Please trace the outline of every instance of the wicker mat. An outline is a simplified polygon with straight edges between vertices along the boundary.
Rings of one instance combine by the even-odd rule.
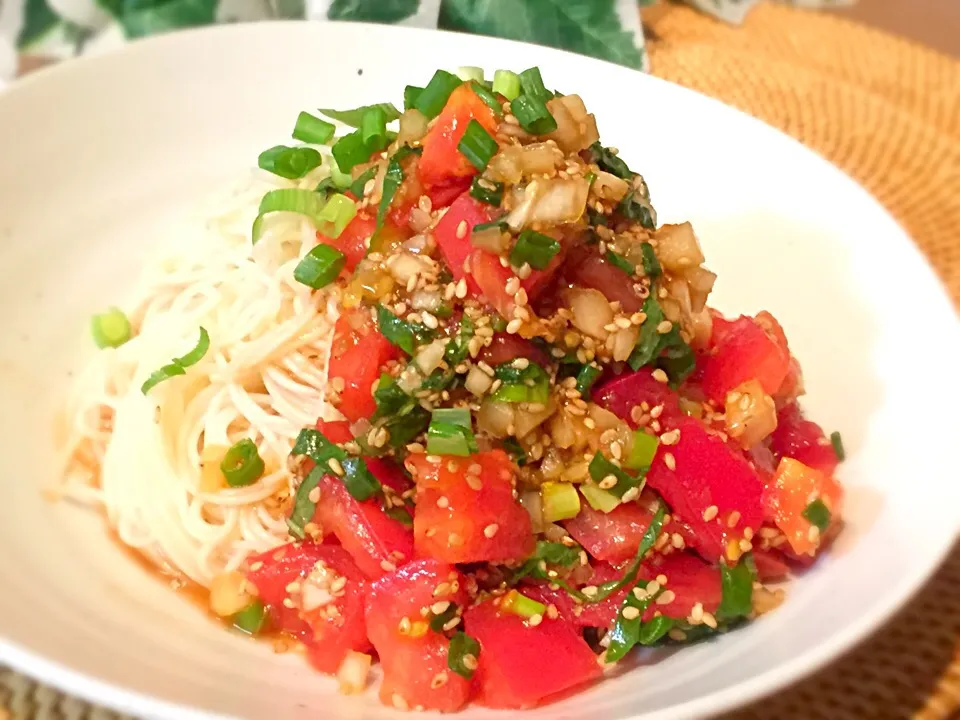
[[[914,237],[947,284],[955,300],[960,302],[960,64],[926,49],[832,16],[765,4],[750,14],[743,28],[731,28],[678,5],[662,4],[643,10],[654,73],[718,98],[791,134],[841,167],[877,197]],[[733,715],[732,720],[871,720],[960,718],[960,547],[932,581],[899,616],[858,649],[815,676],[758,705]],[[13,671],[0,669],[0,718],[109,720],[117,716],[36,684]]]

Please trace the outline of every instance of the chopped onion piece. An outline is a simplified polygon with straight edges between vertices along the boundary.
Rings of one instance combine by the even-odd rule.
[[[581,331],[593,337],[600,339],[606,339],[607,333],[605,326],[613,322],[614,314],[606,297],[600,291],[592,289],[575,288],[567,291],[567,300],[573,314],[573,323]]]
[[[501,402],[487,399],[482,403],[477,414],[477,426],[479,430],[498,438],[503,438],[512,434],[514,418],[514,408],[511,403]]]
[[[360,694],[365,690],[369,673],[372,663],[371,655],[352,650],[348,650],[338,669],[337,676],[340,693],[347,695]]]
[[[601,170],[595,173],[596,177],[592,186],[595,194],[602,199],[616,202],[620,202],[631,188],[625,180],[605,171]]]
[[[557,408],[555,401],[551,398],[549,402],[541,409],[532,410],[528,409],[517,409],[514,413],[514,435],[519,438],[523,438],[529,433],[538,427],[555,413]]]
[[[417,353],[414,361],[424,376],[428,376],[442,364],[447,341],[446,339],[439,339],[421,348]]]
[[[657,255],[663,267],[672,272],[681,272],[702,264],[705,259],[690,223],[686,222],[678,225],[664,225],[657,232]]]
[[[411,108],[403,113],[399,121],[399,131],[395,143],[398,148],[407,145],[424,137],[427,133],[429,120],[425,115],[415,108]]]
[[[475,247],[496,255],[500,255],[506,252],[509,247],[510,236],[502,231],[500,227],[495,226],[485,228],[471,233],[470,238],[471,244]]]
[[[413,293],[410,299],[411,306],[417,310],[426,310],[432,312],[436,311],[442,304],[442,297],[439,291],[432,291],[420,290]]]
[[[467,375],[464,385],[467,390],[478,397],[482,396],[488,392],[494,380],[486,373],[477,366],[472,366]]]
[[[557,179],[531,181],[519,195],[517,203],[513,211],[507,216],[506,221],[513,230],[518,231],[535,222],[550,225],[576,221],[581,217],[585,209],[589,191],[589,183],[585,178]]]
[[[543,531],[545,526],[542,509],[541,495],[539,491],[533,490],[521,493],[519,500],[521,505],[527,510],[531,517],[531,522],[532,530],[535,534]]]
[[[729,435],[738,441],[743,448],[752,447],[772,433],[777,428],[777,416],[775,404],[772,398],[766,394],[757,380],[751,380],[742,384],[727,394],[725,401],[725,423]]]
[[[386,264],[389,271],[396,281],[405,286],[410,280],[418,275],[422,274],[428,269],[428,265],[422,258],[406,252],[402,252],[391,256]]]

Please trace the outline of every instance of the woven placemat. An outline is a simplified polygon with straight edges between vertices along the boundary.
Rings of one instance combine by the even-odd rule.
[[[927,49],[829,15],[795,10],[771,4],[755,8],[742,28],[732,28],[681,6],[663,3],[643,11],[654,74],[718,98],[785,131],[840,166],[879,199],[916,240],[948,286],[955,302],[960,296],[960,64]],[[960,547],[931,582],[899,616],[858,649],[811,678],[751,708],[736,713],[729,720],[880,720],[960,718]],[[117,716],[39,685],[10,670],[0,669],[0,719],[60,720],[114,720]]]

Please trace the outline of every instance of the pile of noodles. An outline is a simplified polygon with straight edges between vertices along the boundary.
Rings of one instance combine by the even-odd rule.
[[[261,173],[232,195],[228,209],[174,255],[148,265],[133,298],[122,306],[133,327],[133,339],[119,347],[100,350],[76,381],[66,402],[62,493],[68,498],[100,506],[121,541],[147,556],[161,568],[207,587],[216,575],[237,568],[247,555],[272,548],[286,541],[285,507],[294,481],[286,460],[298,431],[321,416],[336,414],[325,402],[326,371],[336,311],[335,298],[294,281],[293,271],[299,260],[316,244],[315,231],[307,219],[287,213],[269,215],[257,245],[251,243],[251,226],[264,192],[281,187],[315,188],[322,170],[294,183]],[[262,477],[250,486],[213,488],[203,482],[203,448],[225,448],[246,437],[255,441],[267,467]],[[196,346],[201,326],[208,331],[211,346],[203,358],[183,375],[161,382],[145,395],[140,386],[152,372]]]

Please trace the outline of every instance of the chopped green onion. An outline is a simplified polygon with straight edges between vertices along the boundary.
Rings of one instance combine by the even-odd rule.
[[[653,645],[663,638],[675,624],[675,619],[662,615],[653,617],[650,621],[642,623],[638,637],[639,643],[645,646]]]
[[[841,435],[839,431],[833,431],[830,436],[831,443],[838,461],[842,462],[845,461],[845,449],[843,444]]]
[[[292,136],[295,139],[306,143],[315,144],[325,144],[334,136],[336,128],[332,123],[329,123],[306,112],[301,112],[298,117]]]
[[[551,237],[529,229],[521,232],[509,256],[510,263],[514,267],[522,267],[526,262],[534,269],[541,270],[545,268],[561,249],[558,241]]]
[[[513,437],[509,437],[502,441],[503,449],[511,456],[518,467],[523,467],[527,462],[526,452],[517,440]]]
[[[334,157],[331,157],[330,167],[330,175],[336,187],[341,191],[350,188],[353,181],[352,177],[350,173],[341,171]]]
[[[463,82],[475,81],[480,83],[484,82],[484,71],[482,68],[473,66],[462,66],[457,69],[456,74]]]
[[[385,514],[389,517],[399,522],[407,527],[413,527],[413,519],[409,511],[404,507],[391,507],[384,509]]]
[[[602,453],[598,451],[594,456],[588,467],[591,478],[599,485],[612,475],[616,480],[616,484],[608,488],[600,487],[608,490],[613,494],[621,498],[630,490],[634,488],[642,489],[644,482],[643,475],[635,476],[631,475],[618,466],[606,459]]]
[[[380,201],[377,214],[377,230],[382,226],[391,203],[397,191],[405,178],[401,162],[410,155],[419,152],[419,149],[414,149],[404,145],[396,151],[390,159],[384,177]]]
[[[343,269],[346,261],[346,256],[338,250],[324,243],[320,243],[305,255],[296,266],[293,273],[294,279],[303,284],[314,289],[321,289],[335,280]]]
[[[158,370],[153,372],[141,386],[141,393],[146,394],[157,384],[173,377],[186,374],[186,368],[195,364],[201,360],[209,348],[210,340],[206,329],[201,326],[199,340],[195,347],[185,355],[173,359],[170,363],[163,366]]]
[[[656,226],[650,206],[648,204],[637,199],[636,193],[630,193],[624,197],[617,207],[617,212],[629,219],[636,220],[644,227],[651,230],[655,230]]]
[[[220,464],[221,471],[228,485],[232,487],[241,487],[249,485],[257,481],[263,475],[265,464],[258,451],[256,444],[250,438],[245,438],[232,445],[224,456]]]
[[[512,101],[520,94],[521,88],[521,82],[519,76],[510,70],[496,70],[494,75],[494,79],[492,88],[493,92],[503,95],[507,100]]]
[[[471,197],[481,202],[498,207],[502,202],[504,186],[503,182],[495,182],[476,176],[473,181],[469,193]],[[476,231],[476,227],[472,230]]]
[[[543,82],[540,69],[535,66],[520,72],[519,77],[522,90],[526,96],[536,98],[545,102],[553,97],[553,93],[547,90]]]
[[[576,517],[580,511],[580,499],[575,486],[570,483],[548,481],[541,485],[541,495],[544,520],[551,523]]]
[[[656,436],[649,434],[642,430],[634,430],[632,436],[632,443],[630,451],[624,463],[625,467],[635,470],[645,470],[650,467],[656,454],[659,444],[659,440]]]
[[[813,525],[817,527],[821,533],[825,532],[829,527],[831,520],[831,513],[822,499],[818,498],[808,504],[801,515]]]
[[[463,407],[457,408],[440,408],[432,411],[432,420],[439,423],[447,423],[467,428],[471,428],[471,420],[470,409]]]
[[[665,371],[670,381],[671,385],[675,387],[684,381],[696,369],[696,357],[692,349],[681,337],[678,328],[674,326],[671,331],[663,336],[661,355],[657,363],[659,367]]]
[[[479,223],[473,226],[470,232],[480,232],[494,227],[498,228],[502,231],[506,231],[509,227],[507,223],[499,218],[483,223]]]
[[[379,491],[381,486],[378,480],[371,473],[362,459],[348,455],[345,450],[328,440],[320,431],[310,428],[305,428],[300,432],[290,455],[306,455],[317,464],[313,471],[320,470],[322,474],[332,473],[341,479],[349,493],[356,499],[362,501],[367,500]],[[303,484],[297,494],[298,502]],[[331,465],[331,460],[337,461]],[[336,469],[336,463],[341,467]],[[343,469],[342,475],[338,469]],[[295,501],[295,511],[297,506],[297,501]]]
[[[661,349],[662,336],[657,330],[658,325],[665,319],[659,304],[652,293],[644,302],[643,309],[646,319],[642,325],[636,346],[628,359],[628,363],[633,370],[638,371],[640,367],[650,364],[656,360]]]
[[[424,88],[412,85],[407,85],[404,90],[404,109],[407,110],[414,109],[417,101]]]
[[[377,305],[377,318],[380,331],[388,341],[405,351],[409,355],[414,355],[417,345],[430,338],[432,334],[429,329],[422,325],[405,321],[395,315],[382,304]]]
[[[578,487],[590,506],[594,509],[604,513],[608,513],[612,511],[621,504],[620,498],[608,491],[600,488],[596,485],[592,483],[583,483]]]
[[[576,388],[584,400],[589,400],[591,388],[600,377],[603,372],[601,368],[594,364],[586,364],[581,367],[576,376]]]
[[[427,453],[434,455],[444,455],[467,456],[478,451],[478,447],[473,434],[469,427],[465,427],[461,425],[448,422],[439,422],[433,419],[428,427],[427,440]]]
[[[458,616],[458,606],[454,603],[450,603],[446,610],[439,614],[434,614],[429,623],[429,628],[435,632],[440,633],[444,631],[444,626]]]
[[[431,119],[441,112],[454,89],[461,84],[461,80],[453,74],[443,70],[437,70],[428,84],[418,96],[415,103],[415,108]]]
[[[588,187],[592,186],[597,178],[597,174],[591,171],[584,175],[584,179],[588,181]]]
[[[331,239],[335,239],[339,236],[354,217],[357,211],[356,204],[349,198],[341,194],[331,196],[316,217],[316,226],[320,232]]]
[[[515,361],[499,365],[495,370],[495,378],[500,380],[501,384],[490,397],[494,400],[505,402],[521,402],[545,404],[550,398],[550,376],[538,363],[530,362],[523,367],[518,367]]]
[[[496,153],[499,148],[497,141],[490,135],[476,119],[471,119],[458,145],[459,152],[464,155],[477,170],[481,172],[485,169],[490,160]]]
[[[299,179],[322,164],[322,157],[318,151],[312,148],[304,147],[290,147],[279,145],[262,152],[258,158],[258,164],[260,168],[287,179]]]
[[[360,128],[363,123],[364,116],[372,109],[378,109],[383,112],[386,123],[399,119],[401,114],[397,108],[391,103],[379,103],[373,105],[363,106],[350,110],[340,111],[329,109],[319,109],[320,113],[353,128]]]
[[[716,614],[717,619],[729,619],[748,615],[752,610],[752,596],[755,573],[752,555],[748,552],[735,567],[731,568],[724,564],[720,565],[722,596],[721,602]]]
[[[494,93],[490,91],[487,87],[477,82],[473,82],[469,85],[476,95],[493,111],[494,115],[498,118],[502,116],[502,106],[499,100]]]
[[[336,184],[332,176],[328,176],[321,180],[314,189],[314,192],[320,195],[325,199],[328,197],[331,192],[337,189]]]
[[[99,348],[118,347],[128,341],[132,335],[131,325],[127,317],[120,309],[113,307],[104,312],[93,316],[91,320],[91,332],[95,343]]]
[[[640,629],[645,612],[651,603],[655,600],[656,594],[638,598],[632,592],[627,594],[615,619],[614,625],[609,634],[609,642],[603,656],[604,662],[608,664],[616,662],[623,658],[639,641]],[[624,617],[623,610],[629,607],[635,608],[637,612],[636,616],[629,618]]]
[[[491,320],[491,326],[495,332],[502,332],[506,330],[507,325],[507,321],[502,317],[496,314]],[[478,226],[475,226],[475,230]]]
[[[469,353],[469,344],[474,335],[475,330],[475,326],[472,320],[465,315],[461,316],[459,329],[457,335],[447,344],[444,355],[444,359],[450,367],[454,367],[465,360]]]
[[[641,244],[642,260],[645,276],[652,278],[658,277],[662,273],[662,269],[653,247],[650,243],[645,242]]]
[[[365,463],[360,457],[348,456],[340,462],[345,473],[342,478],[344,485],[348,491],[356,500],[365,501],[380,491],[381,485],[374,475],[370,472]]]
[[[361,130],[357,130],[340,138],[332,147],[331,151],[339,169],[347,174],[354,166],[368,161],[375,150],[364,142]]]
[[[608,149],[601,146],[599,140],[589,147],[593,161],[603,170],[612,174],[622,179],[629,181],[633,180],[633,174],[625,162],[615,154]]]
[[[542,616],[546,611],[546,605],[521,594],[516,589],[512,589],[502,596],[499,608],[503,611],[508,612],[526,618],[530,618],[536,615]]]
[[[456,632],[452,637],[449,645],[447,662],[449,669],[468,680],[472,678],[481,650],[479,643],[473,638],[463,632]]]
[[[353,182],[349,184],[349,190],[353,195],[359,199],[363,199],[365,187],[370,180],[375,178],[378,171],[378,166],[374,165],[359,175]]]
[[[254,599],[248,606],[237,613],[232,618],[233,626],[249,635],[255,635],[262,631],[266,624],[267,620],[267,614],[266,609],[263,603],[260,599]]]
[[[394,447],[403,447],[428,428],[431,417],[430,413],[420,406],[417,399],[403,391],[392,376],[383,373],[373,394],[377,409],[371,419],[374,423],[386,419],[382,426],[389,432],[389,444]]]
[[[364,113],[361,124],[360,129],[362,139],[365,145],[370,146],[386,146],[385,140],[387,132],[386,125],[386,116],[382,108],[374,106],[369,109]]]
[[[311,521],[316,509],[316,503],[310,499],[311,492],[317,487],[327,471],[327,467],[315,466],[303,480],[298,488],[294,498],[294,505],[290,515],[286,520],[288,528],[293,536],[302,540],[306,538],[305,526]]]
[[[568,568],[580,564],[581,556],[581,549],[578,545],[568,546],[561,543],[539,540],[536,544],[535,551],[525,562],[522,566],[515,571],[508,584],[514,584],[524,577],[531,577],[541,579],[550,579],[547,566],[559,566]]]
[[[621,269],[629,275],[634,274],[636,268],[628,259],[612,251],[608,250],[606,254],[606,260],[617,267]]]
[[[522,94],[511,102],[511,111],[525,131],[535,135],[547,135],[557,129],[557,122],[542,100]]]

